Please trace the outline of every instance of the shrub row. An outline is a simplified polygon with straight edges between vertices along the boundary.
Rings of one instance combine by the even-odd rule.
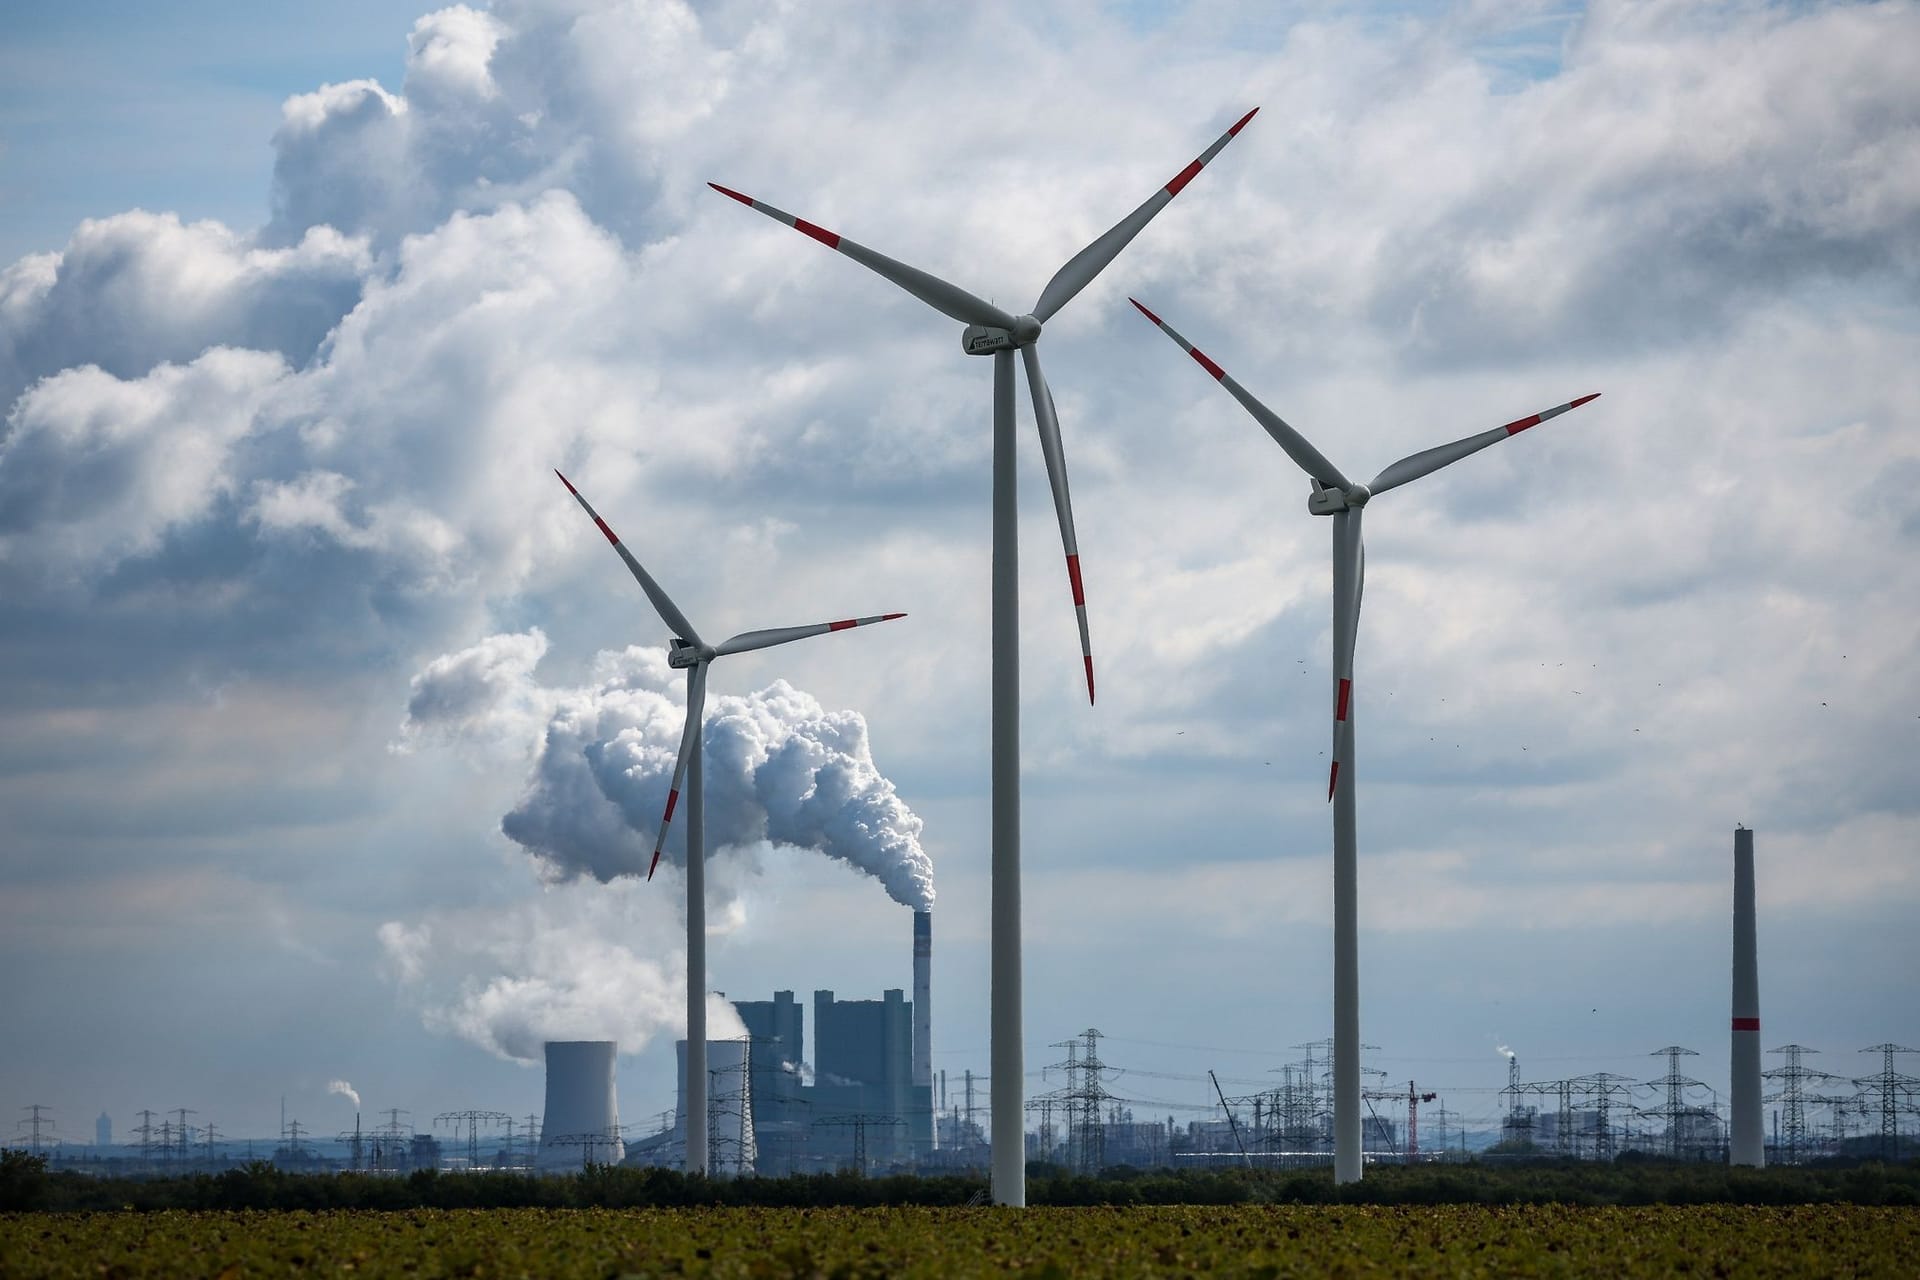
[[[46,1169],[44,1158],[17,1151],[0,1151],[0,1210],[133,1211],[234,1209],[609,1208],[712,1206],[958,1206],[985,1199],[987,1183],[976,1175],[858,1177],[847,1173],[712,1180],[657,1168],[596,1167],[568,1176],[535,1178],[500,1172],[444,1174],[428,1170],[400,1177],[355,1173],[293,1173],[261,1161],[220,1173],[148,1178],[104,1177]],[[1920,1205],[1920,1161],[1746,1169],[1634,1159],[1610,1164],[1583,1162],[1378,1166],[1358,1183],[1336,1187],[1328,1170],[1108,1170],[1097,1176],[1075,1175],[1041,1163],[1029,1168],[1028,1201],[1035,1205],[1430,1204],[1574,1204],[1578,1205],[1795,1204]]]

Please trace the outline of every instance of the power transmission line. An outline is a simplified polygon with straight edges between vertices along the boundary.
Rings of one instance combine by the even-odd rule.
[[[1802,1066],[1802,1057],[1819,1051],[1799,1044],[1789,1044],[1767,1052],[1786,1057],[1786,1066],[1763,1071],[1763,1079],[1780,1081],[1781,1089],[1764,1096],[1763,1101],[1780,1103],[1781,1125],[1773,1159],[1789,1164],[1800,1164],[1808,1146],[1807,1104],[1811,1100],[1804,1087],[1809,1083],[1837,1082],[1839,1076]]]

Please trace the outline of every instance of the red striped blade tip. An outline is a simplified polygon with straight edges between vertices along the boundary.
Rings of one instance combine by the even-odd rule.
[[[1334,797],[1337,785],[1337,781],[1340,765],[1337,760],[1331,763],[1328,796],[1330,802]]]
[[[1084,660],[1090,705],[1095,704],[1095,689],[1093,663],[1092,655],[1085,655]]]
[[[1598,398],[1603,393],[1592,393],[1573,400],[1569,405],[1569,408],[1576,408]]]
[[[1170,196],[1177,196],[1203,168],[1203,162],[1196,159],[1165,185],[1165,189]]]
[[[1162,325],[1160,318],[1152,311],[1146,307],[1137,300],[1130,297],[1129,300],[1140,312],[1157,326]]]
[[[1229,136],[1236,136],[1241,129],[1250,121],[1260,108],[1256,107],[1247,112],[1244,116],[1229,129]]]
[[[556,468],[555,473],[571,494],[578,497],[578,491],[566,477]]]
[[[839,234],[805,220],[795,217],[794,222],[795,229],[834,249],[838,249],[841,238]]]
[[[646,879],[649,881],[653,878],[654,871],[660,859],[661,854],[661,850],[657,848],[654,852],[648,871]]]
[[[905,612],[901,612],[882,614],[880,621],[896,620],[908,616]]]
[[[740,192],[727,188],[716,183],[709,182],[707,185],[718,192],[746,205],[752,206],[754,202],[752,198]]]

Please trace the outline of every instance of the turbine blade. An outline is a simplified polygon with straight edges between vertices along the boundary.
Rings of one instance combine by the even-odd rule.
[[[1150,221],[1220,152],[1257,112],[1256,108],[1244,115],[1205,151],[1131,213],[1068,261],[1048,283],[1034,309],[1034,317],[1043,323],[1059,310],[1099,274]]]
[[[788,225],[855,260],[937,310],[961,323],[990,325],[1011,330],[1016,319],[1007,312],[961,288],[927,272],[898,261],[819,226],[739,192],[710,182],[712,189]]]
[[[1249,393],[1218,365],[1150,310],[1136,300],[1129,299],[1138,310],[1158,327],[1228,390],[1309,477],[1322,486],[1348,490],[1351,486],[1341,472],[1298,432]]]
[[[1364,581],[1364,549],[1361,524],[1362,508],[1350,508],[1333,515],[1334,599],[1333,669],[1334,718],[1328,801],[1334,799],[1343,762],[1350,765],[1354,755],[1353,708],[1354,658]]]
[[[898,612],[866,617],[790,627],[759,630],[739,634],[724,641],[716,647],[715,655],[720,656],[775,646],[809,637],[902,618],[908,615]]]
[[[1376,494],[1427,475],[1520,432],[1597,399],[1600,393],[1592,393],[1556,407],[1484,432],[1419,452],[1392,463],[1377,476],[1368,488]]]
[[[583,509],[587,512],[626,564],[661,617],[677,638],[699,645],[703,643],[689,620],[567,478],[556,469],[556,474]]]
[[[649,882],[662,855],[699,730],[704,709],[704,698],[708,663],[702,660],[689,669],[687,714],[664,814],[647,875]]]
[[[1356,635],[1363,602],[1366,557],[1363,539],[1358,539],[1358,566],[1356,576],[1354,615],[1354,626]]]
[[[1063,449],[1056,409],[1039,361],[1036,345],[1030,344],[1021,348],[1034,406],[1045,464],[1061,533],[1071,591],[1076,613],[1090,704],[1094,703],[1095,687],[1087,615]]]

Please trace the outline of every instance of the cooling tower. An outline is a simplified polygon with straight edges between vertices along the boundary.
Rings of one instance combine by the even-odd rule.
[[[624,1146],[620,1139],[615,1080],[616,1042],[608,1041],[546,1042],[546,1091],[537,1169],[559,1172],[579,1170],[587,1162],[614,1165],[624,1159]]]
[[[1764,1163],[1764,1143],[1758,979],[1753,832],[1743,826],[1736,828],[1734,844],[1730,1164],[1737,1166],[1761,1167]]]

